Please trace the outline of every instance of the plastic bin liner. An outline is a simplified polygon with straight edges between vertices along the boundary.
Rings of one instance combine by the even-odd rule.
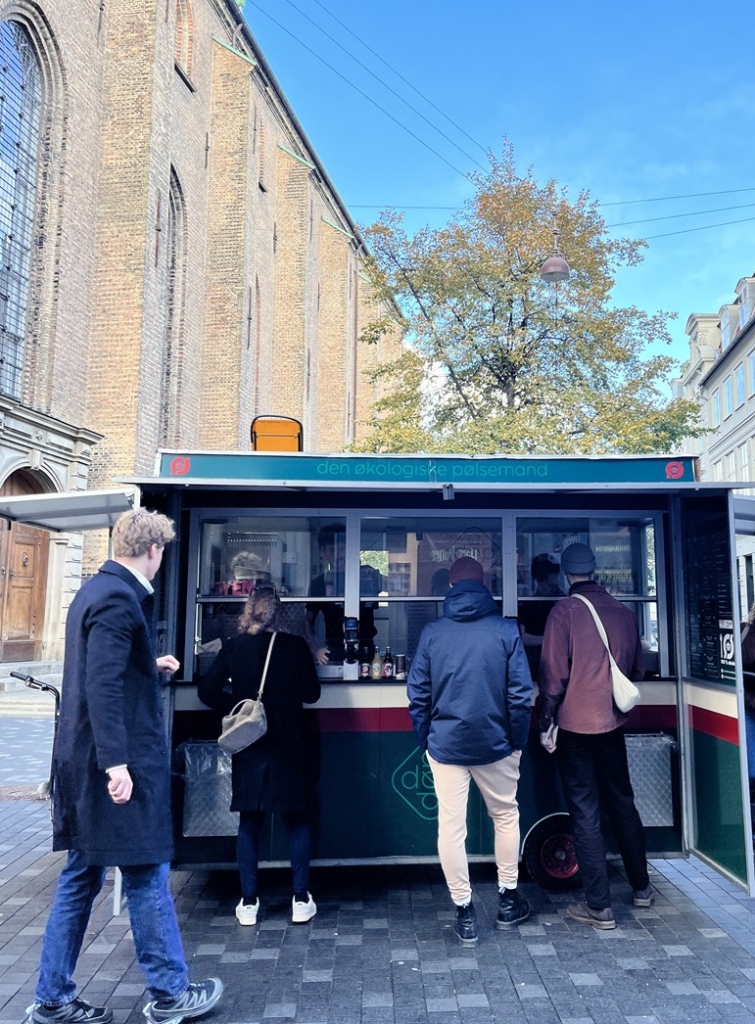
[[[215,741],[186,741],[177,750],[183,754],[185,767],[185,782],[182,832],[184,836],[236,836],[238,829],[238,813],[229,811],[231,799],[231,757],[220,749]]]
[[[662,734],[627,734],[626,741],[629,769],[637,808],[644,827],[672,826],[674,822],[673,814],[671,752],[675,745],[673,737]]]

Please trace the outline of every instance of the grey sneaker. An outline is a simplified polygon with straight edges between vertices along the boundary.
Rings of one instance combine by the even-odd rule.
[[[156,1001],[150,1002],[144,1007],[143,1012],[148,1024],[180,1024],[183,1020],[196,1018],[202,1016],[214,1007],[222,995],[224,986],[219,979],[212,978],[203,982],[190,984],[186,990],[174,1000]]]
[[[27,1021],[33,1024],[109,1024],[113,1018],[113,1012],[107,1007],[95,1007],[82,998],[78,998],[60,1007],[51,1009],[40,1003],[33,1004],[27,1011]]]
[[[590,908],[586,903],[571,903],[567,909],[567,914],[571,919],[581,923],[590,925],[599,930],[610,930],[616,928],[616,924],[613,913],[610,907],[603,909],[596,909]]]
[[[467,947],[475,947],[478,943],[478,935],[475,909],[471,901],[463,906],[457,906],[456,913],[456,920],[454,926],[454,931],[461,945]]]
[[[650,907],[654,901],[654,892],[651,885],[648,885],[645,889],[639,890],[633,890],[632,897],[633,907],[642,908]]]

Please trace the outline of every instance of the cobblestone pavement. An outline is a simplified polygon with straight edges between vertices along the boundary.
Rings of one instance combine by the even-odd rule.
[[[52,717],[42,718],[0,717],[0,788],[13,785],[25,784],[35,786],[49,777],[53,734],[53,721]]]
[[[653,862],[652,880],[658,893],[654,908],[631,909],[628,886],[616,870],[612,876],[617,930],[601,933],[569,921],[564,912],[573,894],[547,894],[531,883],[523,884],[534,910],[532,919],[512,934],[493,930],[496,896],[491,866],[478,865],[472,870],[482,939],[477,949],[461,949],[451,933],[453,914],[438,867],[314,868],[311,886],[320,911],[309,925],[290,925],[289,875],[279,870],[264,872],[260,925],[245,929],[235,923],[236,879],[233,872],[175,871],[172,880],[193,977],[220,976],[227,985],[226,997],[207,1021],[219,1024],[452,1024],[590,1024],[671,1024],[755,1020],[755,903],[696,859]],[[42,932],[63,855],[50,853],[48,805],[26,801],[0,801],[0,1024],[20,1024],[33,997]],[[127,913],[114,917],[110,880],[95,907],[76,976],[84,997],[113,1006],[116,1024],[143,1022],[144,984],[134,958]]]

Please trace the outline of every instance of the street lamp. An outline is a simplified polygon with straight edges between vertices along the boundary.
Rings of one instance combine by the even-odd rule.
[[[545,281],[551,283],[555,283],[568,280],[570,276],[570,269],[568,263],[560,252],[558,245],[559,232],[554,224],[553,230],[554,242],[553,253],[545,260],[540,269],[540,277]]]

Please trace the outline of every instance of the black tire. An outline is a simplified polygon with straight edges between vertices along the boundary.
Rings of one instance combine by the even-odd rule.
[[[522,860],[531,879],[546,889],[561,890],[572,888],[580,885],[579,868],[573,842],[570,818],[567,813],[556,813],[542,819],[530,830],[525,839],[522,855]]]

